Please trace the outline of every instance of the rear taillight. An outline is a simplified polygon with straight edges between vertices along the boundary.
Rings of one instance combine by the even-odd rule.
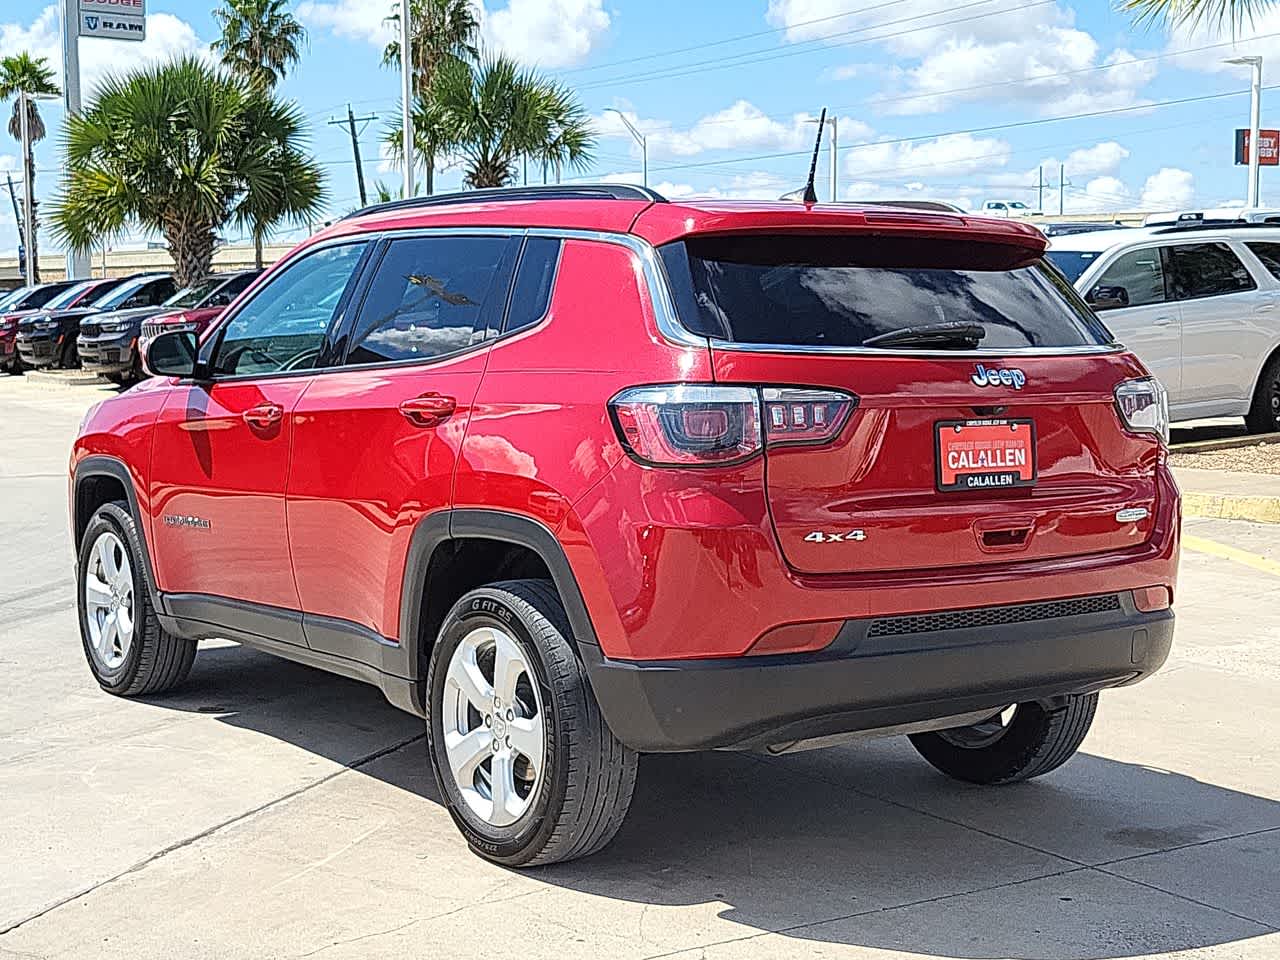
[[[850,394],[822,389],[678,384],[631,388],[620,393],[608,404],[621,442],[631,456],[644,464],[670,466],[715,466],[742,462],[758,454],[766,445],[829,443],[840,431],[857,401]]]
[[[1125,427],[1132,432],[1153,434],[1157,436],[1167,445],[1169,441],[1169,416],[1167,394],[1162,385],[1153,377],[1123,381],[1115,388],[1115,400],[1117,409]]]

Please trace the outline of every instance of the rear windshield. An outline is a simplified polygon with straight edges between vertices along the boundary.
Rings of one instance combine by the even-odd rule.
[[[873,337],[911,327],[956,323],[980,324],[985,330],[978,349],[1085,346],[1111,342],[1110,336],[1060,274],[1028,252],[1008,245],[930,240],[921,237],[755,236],[692,237],[663,247],[661,251],[682,323],[694,333],[737,343],[808,347],[857,347]]]

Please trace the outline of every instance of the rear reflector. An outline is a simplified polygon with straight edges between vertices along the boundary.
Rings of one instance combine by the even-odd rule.
[[[772,629],[761,635],[747,652],[749,656],[766,655],[817,651],[829,646],[839,632],[843,621],[821,621],[812,623],[782,625]]]
[[[1172,598],[1170,589],[1166,586],[1161,585],[1134,589],[1133,594],[1135,607],[1141,612],[1154,612],[1167,609],[1171,606]]]

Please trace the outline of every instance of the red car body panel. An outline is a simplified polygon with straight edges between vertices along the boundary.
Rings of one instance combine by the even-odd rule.
[[[100,453],[124,461],[138,489],[160,590],[209,594],[342,619],[391,642],[405,641],[400,615],[407,551],[419,521],[448,509],[478,508],[532,518],[555,533],[570,566],[605,658],[640,661],[738,657],[751,652],[820,648],[851,618],[1019,603],[1176,584],[1180,499],[1159,441],[1123,431],[1111,397],[1117,383],[1146,374],[1131,354],[986,357],[983,362],[1025,369],[1027,389],[994,394],[970,383],[973,359],[888,355],[855,363],[842,356],[729,350],[664,339],[637,254],[616,243],[577,237],[565,240],[548,315],[538,326],[444,361],[195,386],[159,379],[112,400],[89,417],[72,459]],[[697,232],[834,230],[968,238],[1041,252],[1045,239],[1025,224],[937,214],[784,204],[680,204],[543,200],[479,203],[383,212],[337,223],[294,252],[335,237],[415,227],[488,226],[634,234],[656,245]],[[739,465],[697,469],[642,467],[623,450],[608,413],[608,400],[630,386],[676,382],[778,384],[840,388],[860,402],[834,440],[823,448],[778,448]],[[1038,419],[1040,486],[958,497],[934,491],[933,423],[994,404]],[[402,402],[431,394],[452,399],[455,410],[440,424],[416,425],[400,412]],[[866,529],[872,546],[834,553],[803,539],[813,529]],[[1015,549],[983,549],[987,522],[1024,524],[1032,533]],[[278,408],[279,421],[266,429],[245,423],[246,411]],[[1121,507],[1146,507],[1151,515],[1125,528],[1113,516]],[[185,515],[209,520],[214,537],[171,524]],[[288,259],[259,279],[243,298],[283,268]]]

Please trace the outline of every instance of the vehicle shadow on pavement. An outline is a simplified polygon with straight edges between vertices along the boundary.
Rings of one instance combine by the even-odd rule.
[[[645,756],[629,817],[615,841],[603,853],[583,861],[529,871],[524,876],[556,887],[641,906],[697,907],[741,926],[742,939],[770,932],[790,939],[763,941],[753,956],[818,955],[834,944],[957,958],[1005,957],[1020,960],[1101,960],[1240,943],[1280,930],[1280,803],[1182,775],[1082,753],[1060,771],[1031,783],[992,789],[955,783],[934,772],[901,737],[781,757],[733,753]],[[421,733],[420,722],[388,705],[374,688],[238,648],[203,649],[185,690],[151,702],[171,709],[217,713],[218,720],[265,734],[349,765],[372,754],[362,733],[377,732],[386,747]],[[418,741],[358,766],[358,771],[437,805],[441,802]]]

